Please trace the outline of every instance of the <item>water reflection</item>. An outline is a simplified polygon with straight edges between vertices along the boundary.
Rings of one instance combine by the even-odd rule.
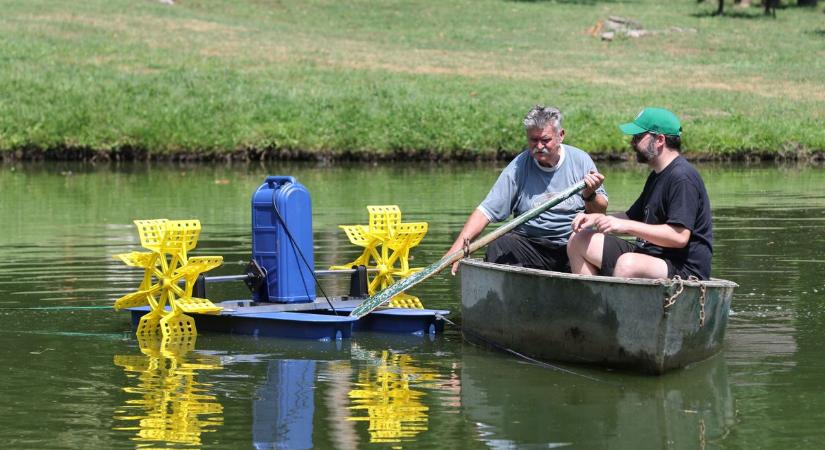
[[[735,408],[724,357],[716,357],[683,370],[661,377],[641,377],[614,373],[597,375],[602,382],[540,368],[508,358],[492,358],[479,350],[465,347],[462,357],[462,404],[466,415],[475,425],[477,438],[493,448],[573,446],[583,448],[704,448],[725,439],[734,423]]]
[[[209,393],[213,384],[197,381],[199,372],[223,369],[219,357],[192,352],[196,339],[174,340],[151,338],[138,341],[142,355],[114,355],[114,365],[124,368],[131,385],[122,389],[131,396],[127,402],[115,411],[114,421],[128,424],[116,426],[114,430],[126,430],[136,432],[131,439],[140,443],[196,445],[201,445],[201,435],[206,432],[214,432],[223,422],[223,408],[216,396]]]
[[[258,394],[253,405],[253,440],[255,449],[308,449],[313,448],[312,434],[315,405],[313,394],[317,361],[310,360],[284,359],[269,362],[266,381],[258,390]]]
[[[373,361],[358,373],[354,388],[348,393],[352,403],[350,421],[368,422],[368,429],[371,443],[396,443],[414,438],[420,433],[428,429],[428,415],[429,409],[424,403],[425,391],[421,389],[440,377],[436,371],[422,366],[411,355],[384,350],[379,353],[375,352],[369,355]]]
[[[255,389],[252,404],[252,442],[256,449],[360,448],[366,443],[388,443],[395,447],[404,442],[418,441],[428,429],[430,407],[440,399],[431,395],[434,390],[457,395],[458,375],[451,378],[440,375],[438,366],[412,355],[431,351],[442,343],[432,336],[375,335],[362,339],[331,342],[309,342],[301,340],[270,339],[250,342],[259,345],[262,352],[272,351],[267,357],[276,357],[265,362],[266,375]],[[255,355],[231,355],[232,362],[262,363],[261,352]]]

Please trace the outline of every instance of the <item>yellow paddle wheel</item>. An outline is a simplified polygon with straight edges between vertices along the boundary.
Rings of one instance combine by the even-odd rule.
[[[196,246],[201,229],[199,220],[178,220],[156,219],[134,221],[138,229],[141,243],[149,252],[132,252],[113,256],[130,266],[144,268],[144,276],[138,291],[119,298],[114,305],[116,310],[149,305],[151,311],[141,318],[137,331],[138,338],[149,338],[160,335],[166,338],[182,339],[197,336],[194,319],[183,313],[218,314],[222,308],[215,305],[207,299],[192,297],[192,290],[199,275],[221,265],[223,260],[221,256],[188,257],[188,252]]]
[[[335,270],[349,269],[354,266],[364,265],[368,269],[368,292],[371,296],[393,284],[398,279],[404,278],[422,269],[409,267],[410,249],[418,245],[426,234],[428,229],[428,222],[401,223],[401,209],[396,205],[373,205],[367,207],[370,219],[368,225],[343,225],[339,226],[346,234],[351,243],[364,249],[362,254],[351,263],[329,267]],[[405,308],[423,308],[419,298],[402,292],[390,299],[390,306]]]

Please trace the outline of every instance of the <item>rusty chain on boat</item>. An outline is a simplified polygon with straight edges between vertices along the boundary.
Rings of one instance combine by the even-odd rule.
[[[675,292],[665,299],[663,306],[665,310],[675,304],[678,298],[684,292],[684,280],[679,275],[675,275],[671,286],[676,285]],[[698,283],[700,291],[699,302],[700,306],[699,321],[699,326],[703,327],[705,321],[706,285],[703,283],[695,276],[689,276],[687,281],[694,281]]]
[[[676,291],[666,299],[663,306],[664,306],[665,311],[674,304],[675,304],[677,299],[684,289],[683,281],[679,275],[675,275],[673,279],[673,284],[669,287],[672,287],[675,283],[677,286]]]

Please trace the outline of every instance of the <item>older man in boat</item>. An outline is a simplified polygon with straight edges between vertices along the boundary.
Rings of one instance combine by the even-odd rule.
[[[529,111],[523,121],[529,147],[513,159],[502,172],[485,199],[471,214],[448,253],[453,253],[478,236],[489,223],[503,221],[512,214],[519,215],[529,210],[583,179],[587,185],[581,192],[528,221],[488,245],[485,260],[490,262],[557,271],[569,271],[566,249],[567,239],[572,233],[571,224],[574,217],[581,212],[602,213],[606,211],[608,199],[602,184],[604,179],[587,153],[575,147],[563,143],[565,132],[562,126],[563,115],[557,108],[538,105]],[[456,273],[458,266],[458,261],[452,267],[452,275]]]
[[[632,136],[631,145],[639,162],[647,163],[653,170],[648,177],[640,196],[626,212],[608,215],[600,214],[583,214],[573,220],[574,235],[569,239],[568,252],[572,272],[581,274],[644,278],[696,278],[704,280],[710,279],[712,248],[712,225],[710,204],[704,183],[699,173],[680,153],[682,128],[679,119],[669,110],[658,108],[644,108],[633,121],[619,126],[622,132]],[[614,236],[616,234],[635,237],[635,243]]]

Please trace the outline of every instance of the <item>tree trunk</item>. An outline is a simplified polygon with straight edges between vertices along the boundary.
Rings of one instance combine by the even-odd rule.
[[[766,15],[770,15],[775,18],[776,16],[776,6],[779,4],[779,0],[763,0],[764,8],[764,14]]]
[[[718,0],[718,8],[715,14],[717,15],[721,15],[723,14],[724,6],[724,0]]]

